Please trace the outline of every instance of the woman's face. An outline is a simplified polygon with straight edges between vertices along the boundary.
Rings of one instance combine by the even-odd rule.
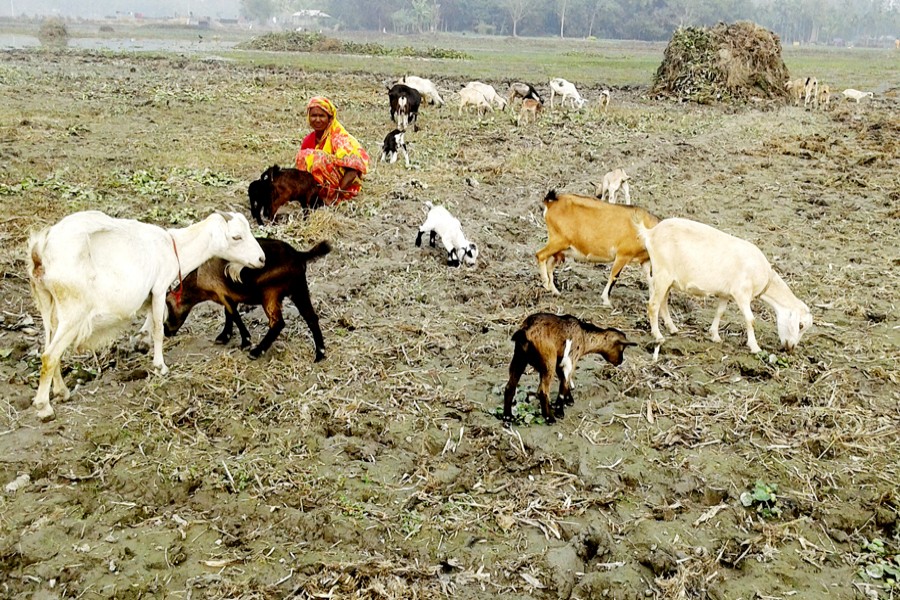
[[[319,107],[313,107],[309,109],[309,123],[315,132],[320,133],[324,131],[328,126],[330,124],[331,118],[325,110]]]

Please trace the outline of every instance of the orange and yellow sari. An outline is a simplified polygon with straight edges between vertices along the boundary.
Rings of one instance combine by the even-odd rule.
[[[308,102],[307,115],[312,107],[321,108],[332,117],[330,125],[317,143],[314,131],[305,137],[296,158],[297,169],[310,172],[320,185],[319,198],[327,205],[333,205],[357,195],[361,188],[361,178],[368,171],[369,157],[366,151],[354,137],[347,132],[336,117],[336,108],[332,102],[323,96],[315,96]],[[342,190],[340,185],[347,168],[356,170],[360,175],[352,183]]]

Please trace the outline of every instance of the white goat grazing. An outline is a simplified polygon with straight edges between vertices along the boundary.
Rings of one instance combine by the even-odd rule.
[[[481,116],[487,111],[493,112],[493,108],[483,94],[478,89],[465,87],[459,91],[460,101],[458,113],[460,116],[464,109],[469,106],[473,106],[477,108]]]
[[[586,101],[581,96],[573,84],[562,78],[553,78],[549,83],[551,91],[550,98],[550,108],[553,109],[553,100],[555,95],[559,95],[562,97],[560,106],[564,106],[567,99],[571,101],[573,108],[582,108]]]
[[[618,168],[605,174],[603,177],[599,192],[596,196],[601,200],[605,199],[612,204],[616,204],[616,192],[621,188],[625,196],[625,205],[631,205],[629,182],[630,178],[622,168]]]
[[[859,103],[863,98],[868,97],[874,98],[874,92],[863,92],[855,89],[849,88],[842,91],[846,101],[848,99],[852,99]]]
[[[804,332],[813,324],[809,308],[793,294],[781,277],[775,272],[759,248],[749,242],[725,233],[710,226],[683,218],[669,218],[648,229],[641,223],[635,224],[649,254],[652,267],[648,313],[652,334],[657,341],[663,342],[663,337],[659,330],[658,319],[660,312],[670,333],[678,332],[668,311],[668,296],[673,284],[677,289],[699,296],[715,296],[720,300],[709,331],[713,341],[720,342],[719,323],[730,299],[734,300],[743,314],[747,331],[747,345],[753,353],[761,352],[754,331],[751,301],[759,297],[775,310],[779,338],[784,349],[790,351],[795,348]]]
[[[55,392],[67,399],[70,395],[62,377],[60,361],[68,347],[97,348],[112,340],[137,312],[148,310],[144,329],[149,329],[153,343],[153,365],[163,374],[167,373],[162,350],[166,294],[171,283],[212,257],[218,257],[254,268],[263,267],[265,260],[264,252],[252,234],[247,219],[238,213],[216,213],[193,225],[182,229],[165,229],[133,220],[111,218],[98,210],[73,214],[32,236],[29,242],[29,281],[45,328],[45,342],[38,390],[33,403],[41,420],[53,419],[54,411],[50,404],[51,381]]]
[[[464,87],[466,88],[475,89],[482,93],[482,94],[489,103],[495,104],[499,107],[501,111],[506,109],[507,104],[507,100],[498,94],[493,86],[477,81],[471,81]]]
[[[479,252],[475,243],[468,241],[462,231],[460,222],[448,210],[441,206],[435,206],[430,202],[424,203],[429,209],[424,223],[420,226],[415,243],[416,247],[421,247],[422,237],[426,232],[430,233],[429,242],[431,247],[435,247],[435,239],[438,234],[442,243],[448,253],[447,266],[460,267],[460,260],[470,266],[474,266]]]
[[[818,81],[814,76],[806,79],[804,90],[804,106],[808,106],[812,104],[814,109],[818,107],[818,99],[819,95],[818,90]]]
[[[439,107],[443,106],[444,102],[441,97],[435,85],[430,80],[415,76],[404,76],[396,81],[395,83],[403,84],[416,90],[431,104]]]

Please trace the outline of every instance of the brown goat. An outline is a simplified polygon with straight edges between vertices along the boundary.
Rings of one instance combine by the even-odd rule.
[[[591,197],[569,194],[558,195],[552,189],[543,200],[545,209],[544,216],[548,232],[548,244],[535,254],[544,287],[555,294],[560,294],[553,281],[553,270],[568,254],[582,260],[594,262],[613,263],[608,282],[601,296],[604,305],[611,306],[609,295],[621,271],[630,262],[636,259],[640,264],[649,282],[650,266],[649,256],[637,232],[631,215],[638,213],[640,220],[648,229],[660,222],[658,218],[647,211],[638,207],[608,204]]]
[[[610,363],[617,367],[623,361],[625,347],[637,345],[628,341],[624,332],[613,328],[601,328],[570,315],[559,316],[548,313],[535,313],[526,318],[521,327],[512,337],[515,347],[509,370],[509,379],[505,389],[503,419],[507,422],[513,421],[512,408],[517,385],[527,366],[531,365],[537,372],[540,378],[538,394],[542,415],[549,425],[564,416],[564,404],[571,406],[575,402],[571,392],[573,375],[578,360],[586,354],[599,353]],[[559,392],[554,411],[550,411],[549,394],[550,386],[554,371],[560,381]]]
[[[281,169],[277,164],[263,172],[259,179],[249,183],[248,192],[251,213],[259,225],[263,224],[262,216],[273,221],[278,210],[285,204],[292,200],[300,202],[305,211],[320,207],[322,203],[318,195],[318,184],[310,173],[292,168]]]
[[[228,262],[221,259],[210,259],[184,278],[179,288],[167,294],[167,314],[164,328],[166,336],[173,336],[180,329],[193,307],[202,301],[212,301],[225,306],[225,326],[215,342],[219,344],[226,344],[232,336],[232,325],[236,324],[240,333],[242,349],[250,345],[250,335],[243,322],[237,309],[238,304],[262,305],[269,321],[269,330],[261,342],[249,352],[253,360],[266,352],[285,326],[282,313],[283,299],[289,296],[310,328],[315,346],[315,363],[325,359],[325,346],[317,315],[312,305],[306,278],[307,263],[330,252],[331,248],[328,242],[320,242],[308,251],[297,251],[287,243],[272,239],[256,238],[266,255],[265,267],[258,269],[243,269],[238,280],[232,279]]]

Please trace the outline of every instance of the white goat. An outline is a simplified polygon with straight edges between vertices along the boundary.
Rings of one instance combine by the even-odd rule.
[[[461,115],[465,107],[472,106],[476,107],[482,116],[486,111],[493,112],[493,108],[483,94],[478,90],[474,88],[466,88],[459,90],[460,102],[458,114]]]
[[[429,103],[436,106],[441,107],[444,103],[435,85],[430,80],[415,76],[404,76],[396,81],[395,83],[403,84],[419,91],[423,98],[427,98]]]
[[[811,77],[806,80],[804,88],[804,106],[808,106],[812,103],[813,108],[817,108],[819,95],[818,86],[818,82],[815,77]]]
[[[475,89],[482,93],[482,94],[489,103],[497,104],[501,111],[506,109],[507,104],[507,100],[498,94],[493,86],[477,81],[471,81],[464,87],[466,88]]]
[[[448,210],[441,206],[435,206],[430,202],[424,203],[429,209],[424,223],[420,226],[415,243],[416,247],[421,247],[422,237],[426,232],[430,233],[429,242],[431,247],[435,247],[435,239],[438,234],[442,243],[448,253],[447,266],[460,267],[460,260],[470,266],[474,266],[479,252],[476,244],[468,241],[462,231],[460,222]]]
[[[150,330],[153,343],[153,365],[163,374],[168,372],[162,351],[166,296],[170,284],[212,257],[218,257],[254,268],[262,267],[265,261],[264,252],[252,234],[247,219],[238,213],[216,213],[189,227],[169,230],[132,220],[112,218],[98,211],[88,211],[73,214],[32,236],[29,242],[29,281],[46,331],[39,386],[33,404],[42,420],[53,419],[54,412],[50,403],[51,381],[55,392],[67,399],[70,394],[63,380],[60,363],[62,356],[69,347],[97,348],[112,340],[137,312],[148,310],[144,330]]]
[[[868,97],[874,98],[874,92],[863,92],[855,89],[849,88],[842,91],[846,101],[848,99],[852,99],[859,103],[863,98]]]
[[[775,310],[779,338],[784,349],[792,351],[805,331],[813,324],[809,308],[793,294],[781,277],[775,272],[759,248],[749,242],[718,230],[710,226],[683,218],[669,218],[661,221],[650,230],[636,221],[638,234],[645,244],[652,266],[648,312],[652,336],[661,343],[664,339],[659,330],[658,319],[660,312],[670,333],[678,333],[668,311],[668,296],[673,284],[677,289],[699,296],[714,296],[720,299],[709,332],[713,341],[720,342],[719,323],[730,299],[734,300],[743,314],[747,332],[747,345],[753,353],[761,352],[754,331],[751,301],[759,297]]]
[[[551,91],[550,98],[550,108],[553,109],[553,100],[555,95],[559,95],[562,97],[560,105],[564,106],[567,99],[571,101],[572,106],[579,109],[583,107],[586,101],[581,96],[573,84],[562,78],[553,78],[549,83]]]
[[[599,192],[596,196],[602,200],[605,198],[610,204],[616,204],[616,192],[621,188],[625,196],[625,205],[631,205],[629,182],[630,177],[623,169],[618,168],[605,174],[603,177]]]

